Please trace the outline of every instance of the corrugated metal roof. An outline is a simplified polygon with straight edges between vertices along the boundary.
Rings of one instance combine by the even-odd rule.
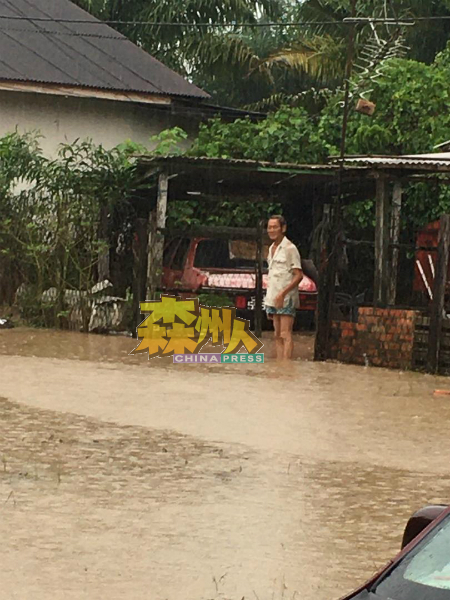
[[[5,16],[24,16],[32,20],[19,21],[0,19],[0,79],[113,90],[124,92],[139,92],[159,95],[188,97],[207,100],[209,95],[186,80],[141,49],[115,30],[102,23],[68,0],[0,0],[0,15]],[[32,22],[33,18],[86,20],[91,23]]]
[[[339,172],[339,166],[335,164],[316,165],[312,164],[280,163],[276,163],[246,159],[242,159],[211,157],[173,156],[156,157],[144,155],[138,157],[139,163],[143,165],[160,164],[189,164],[201,166],[222,167],[240,167],[257,170],[267,170],[301,172],[307,171],[328,172],[331,174]],[[360,172],[367,169],[356,165],[351,171]]]
[[[450,152],[442,152],[439,153],[397,156],[372,156],[346,157],[343,163],[347,166],[357,166],[414,170],[419,171],[450,171]]]

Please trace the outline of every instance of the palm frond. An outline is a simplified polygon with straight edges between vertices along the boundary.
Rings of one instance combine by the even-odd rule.
[[[305,107],[310,115],[319,114],[321,110],[329,100],[333,93],[330,89],[326,88],[319,89],[312,88],[295,94],[290,94],[283,92],[273,94],[257,102],[241,106],[245,110],[261,112],[270,112],[278,109],[283,106],[298,107]]]
[[[257,72],[271,82],[272,78],[270,71],[253,50],[241,37],[233,34],[222,34],[214,32],[204,34],[201,38],[188,38],[184,40],[182,48],[186,60],[200,69],[206,69],[213,76],[224,72],[228,73],[231,80],[234,76],[245,78],[249,72],[253,73]]]
[[[343,75],[345,66],[345,42],[342,40],[337,40],[329,36],[315,36],[310,39],[304,38],[289,47],[281,49],[271,54],[260,62],[268,69],[272,69],[277,66],[305,73],[313,77],[321,82],[339,79]]]

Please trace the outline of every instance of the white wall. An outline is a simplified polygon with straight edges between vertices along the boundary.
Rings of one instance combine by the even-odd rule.
[[[24,92],[0,91],[0,137],[17,129],[22,133],[37,130],[44,136],[39,142],[44,152],[49,157],[55,157],[59,143],[73,143],[78,137],[82,140],[89,138],[109,149],[129,139],[150,147],[149,138],[167,128],[179,126],[188,132],[191,139],[195,136],[198,125],[197,116],[170,115],[170,106],[167,110],[157,109],[149,105],[91,98],[79,98]]]

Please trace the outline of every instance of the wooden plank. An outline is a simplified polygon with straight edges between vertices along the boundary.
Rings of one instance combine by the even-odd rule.
[[[169,106],[172,104],[172,99],[168,97],[141,92],[106,90],[98,88],[86,88],[76,85],[72,86],[66,85],[39,83],[18,81],[14,82],[8,82],[4,81],[0,83],[0,90],[26,92],[68,97],[97,98],[104,100],[108,100],[128,102],[136,102],[142,104],[162,105]]]
[[[400,223],[403,189],[400,181],[395,181],[394,185],[392,205],[391,224],[391,244],[398,244],[400,237]],[[399,251],[399,247],[393,247],[392,251],[391,270],[388,293],[388,304],[393,307],[396,303],[397,289]]]
[[[386,177],[382,175],[377,178],[376,211],[375,253],[374,303],[375,307],[385,307],[387,304],[387,295],[389,280],[389,267],[388,263],[389,243],[389,207],[388,184]]]
[[[429,349],[427,367],[430,372],[436,373],[438,369],[441,340],[442,325],[444,320],[444,300],[447,277],[450,245],[450,215],[443,215],[440,220],[440,224],[437,261],[435,279],[433,289],[433,301],[431,307]]]

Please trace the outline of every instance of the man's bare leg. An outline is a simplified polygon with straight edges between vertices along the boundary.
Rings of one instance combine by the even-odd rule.
[[[284,341],[281,334],[281,315],[273,315],[273,322],[275,334],[275,340],[277,360],[282,361],[284,356]]]
[[[282,341],[283,345],[283,349],[282,360],[291,360],[293,355],[293,338],[292,333],[294,321],[293,317],[286,315],[279,315],[280,323],[280,334]]]

